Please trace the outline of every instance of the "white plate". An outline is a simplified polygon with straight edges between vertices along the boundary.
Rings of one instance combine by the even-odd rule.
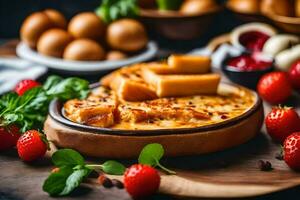
[[[156,43],[151,41],[147,45],[146,49],[139,54],[132,56],[127,59],[116,61],[70,61],[52,57],[42,55],[28,47],[25,43],[21,42],[17,45],[16,52],[19,57],[32,62],[47,66],[48,68],[63,72],[70,73],[90,74],[103,71],[112,70],[123,66],[146,61],[154,57],[158,50]]]

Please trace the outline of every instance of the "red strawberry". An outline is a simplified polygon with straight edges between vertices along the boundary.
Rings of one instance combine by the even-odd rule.
[[[292,92],[292,88],[287,75],[285,72],[270,72],[272,73],[265,74],[260,80],[257,88],[258,92],[263,99],[272,104],[278,104],[283,102],[289,98],[291,96]]]
[[[275,140],[281,142],[283,142],[285,139],[287,137],[294,132],[299,131],[300,131],[300,120],[298,115],[294,109],[293,108],[285,107],[274,107],[270,113],[266,116],[265,122],[268,134]]]
[[[40,85],[39,83],[33,80],[27,79],[29,80],[23,80],[18,83],[15,88],[15,92],[19,95],[21,96],[22,95],[28,90],[32,88],[36,87]]]
[[[296,170],[300,170],[300,132],[296,132],[292,134],[284,141],[284,159],[288,166],[293,169]]]
[[[300,60],[299,60],[293,64],[292,65],[289,71],[289,78],[293,87],[298,90],[300,90]]]
[[[149,166],[140,164],[135,164],[126,170],[124,177],[124,184],[127,191],[133,198],[139,198],[148,196],[155,193],[158,189],[160,184],[160,177],[156,169],[153,168]]]
[[[26,132],[19,138],[19,139],[17,143],[17,148],[19,156],[22,160],[27,161],[32,161],[37,159],[43,157],[46,152],[47,148],[47,145],[43,138],[44,136],[37,131],[35,130],[30,130]]]
[[[9,127],[0,127],[0,151],[8,149],[15,146],[18,140],[21,135],[20,131],[19,133],[19,128],[16,126],[13,125]]]

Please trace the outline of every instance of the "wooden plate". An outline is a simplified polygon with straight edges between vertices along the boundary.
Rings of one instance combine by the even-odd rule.
[[[259,131],[263,122],[263,109],[261,100],[255,92],[252,93],[256,98],[255,104],[243,114],[237,117],[214,125],[210,125],[196,128],[170,129],[144,130],[129,130],[131,131],[89,127],[71,122],[63,117],[61,110],[61,105],[57,102],[51,102],[49,113],[50,115],[45,123],[44,129],[47,136],[53,143],[59,147],[73,148],[86,155],[99,157],[122,158],[136,157],[142,148],[147,144],[156,142],[162,144],[165,148],[167,156],[177,156],[201,154],[219,151],[244,143],[254,137]],[[222,88],[230,89],[234,90],[239,88],[240,86],[221,83]]]

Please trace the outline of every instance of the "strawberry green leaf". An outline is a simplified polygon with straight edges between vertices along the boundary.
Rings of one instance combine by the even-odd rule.
[[[77,151],[70,149],[63,149],[56,151],[52,156],[52,161],[54,164],[55,165],[59,167],[62,166],[69,166],[74,167],[78,165],[84,165],[84,159]]]
[[[155,167],[161,158],[163,157],[164,153],[164,149],[162,145],[157,143],[153,143],[145,146],[142,150],[139,156],[138,160],[140,164],[146,164]]]
[[[66,182],[65,187],[61,193],[58,195],[65,196],[63,195],[68,195],[70,193],[81,184],[81,183],[88,175],[91,171],[91,170],[87,168],[83,168],[83,169],[76,170],[67,178]]]
[[[116,161],[110,160],[103,163],[102,168],[103,172],[108,173],[106,174],[117,175],[123,175],[126,169],[126,167],[122,164]]]

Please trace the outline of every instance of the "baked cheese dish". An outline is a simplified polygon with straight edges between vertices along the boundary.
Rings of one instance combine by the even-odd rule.
[[[93,90],[87,99],[83,100],[76,99],[67,101],[64,105],[65,116],[70,120],[74,122],[91,126],[116,129],[135,130],[140,130],[186,128],[191,128],[198,127],[220,123],[242,115],[250,109],[256,101],[256,97],[253,92],[242,87],[235,87],[225,84],[219,84],[220,78],[219,74],[208,73],[207,65],[207,59],[191,59],[191,61],[200,61],[199,66],[201,68],[201,62],[205,62],[203,70],[195,70],[195,63],[192,69],[185,70],[186,66],[180,66],[180,63],[189,63],[189,58],[179,59],[179,63],[174,62],[174,56],[172,56],[172,63],[181,74],[175,73],[166,74],[164,73],[173,67],[166,63],[156,63],[140,64],[120,69],[112,73],[101,79],[102,86]],[[191,71],[197,71],[197,74],[191,74]],[[162,75],[157,71],[163,71]]]

